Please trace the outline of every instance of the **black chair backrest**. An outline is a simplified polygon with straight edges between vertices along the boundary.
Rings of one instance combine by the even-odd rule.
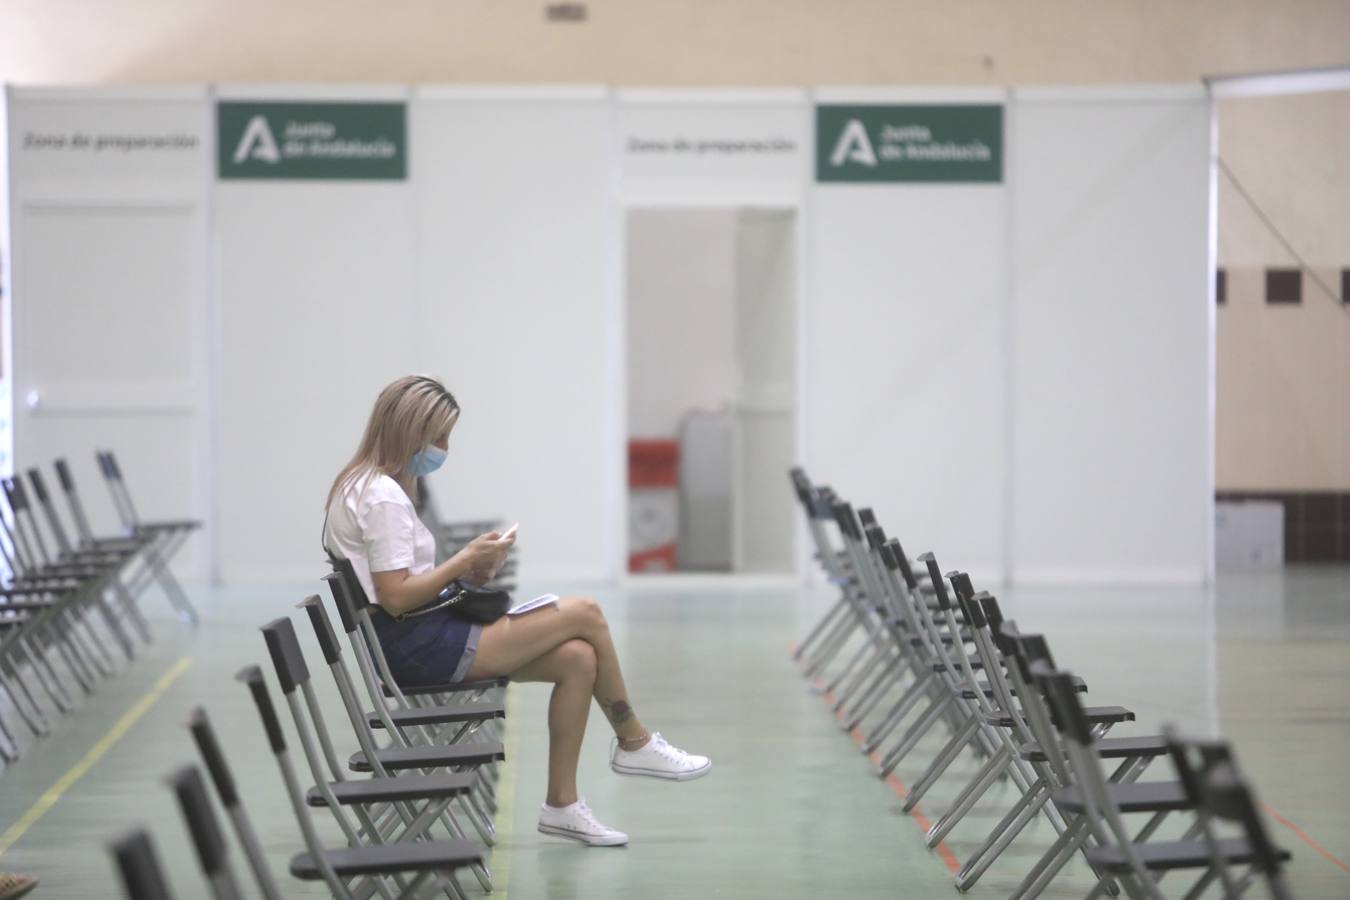
[[[59,549],[62,553],[70,553],[73,548],[65,529],[57,513],[40,471],[35,468],[30,468],[27,474],[34,493],[47,521],[49,530],[56,542]]]
[[[23,491],[22,485],[15,477],[5,477],[2,483],[9,504],[14,514],[27,509],[26,497]]]
[[[323,607],[321,598],[313,594],[299,605],[306,610],[326,661],[330,666],[339,662],[341,658],[341,648],[329,617]]]
[[[860,539],[860,533],[852,506],[847,501],[837,500],[833,504],[833,513],[836,523],[845,536],[852,539]]]
[[[909,560],[897,538],[889,538],[888,545],[902,574],[909,589],[913,590],[917,587],[918,583]]]
[[[292,624],[290,618],[279,618],[262,627],[262,631],[278,677],[283,693],[288,695],[309,680],[310,674]]]
[[[256,664],[240,669],[235,678],[248,686],[260,715],[271,747],[275,754],[281,754],[287,749],[280,722],[273,705],[261,669]]]
[[[834,519],[833,507],[837,498],[833,490],[827,486],[817,486],[812,493],[812,512],[815,518],[824,521],[830,521]]]
[[[1070,673],[1054,671],[1044,675],[1037,666],[1033,669],[1055,715],[1055,725],[1065,737],[1083,746],[1090,746],[1093,742],[1092,728],[1085,715]]]
[[[983,613],[989,624],[991,630],[995,636],[999,634],[1004,621],[998,602],[994,596],[985,591],[980,591],[971,599],[981,605]]]
[[[122,475],[114,454],[109,450],[99,451],[100,464],[109,480],[118,481],[122,481]]]
[[[63,491],[69,493],[75,490],[73,478],[70,472],[68,464],[65,458],[57,458],[54,462],[54,466],[61,486]]]
[[[176,796],[195,846],[202,871],[213,878],[225,868],[226,845],[219,824],[211,807],[200,772],[194,765],[184,765],[176,770],[169,776],[168,781]]]
[[[336,570],[324,578],[328,583],[344,631],[349,634],[356,632],[357,628],[357,609],[351,598],[351,593],[349,589],[349,581],[340,570]]]
[[[109,847],[116,861],[126,896],[131,900],[172,900],[173,896],[169,890],[161,870],[153,844],[147,832],[142,829],[134,829],[113,840]]]
[[[951,610],[951,602],[942,573],[933,553],[927,552],[920,555],[918,559],[925,564],[940,607],[944,610]]]
[[[869,545],[874,552],[880,552],[880,548],[886,543],[886,536],[883,528],[878,524],[874,522],[864,527],[864,533],[868,541]]]
[[[863,507],[857,510],[858,521],[864,529],[874,525],[878,524],[874,511],[871,507]]]
[[[191,711],[189,717],[189,729],[222,803],[228,809],[234,809],[240,801],[234,780],[222,753],[204,708],[199,705]]]
[[[1279,851],[1271,840],[1261,817],[1253,790],[1239,772],[1235,763],[1227,762],[1215,764],[1207,769],[1201,780],[1204,803],[1211,813],[1218,817],[1241,823],[1257,869],[1269,873],[1278,872],[1282,864]]]

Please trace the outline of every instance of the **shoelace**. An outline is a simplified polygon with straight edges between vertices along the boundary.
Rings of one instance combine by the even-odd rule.
[[[579,798],[577,812],[578,817],[588,826],[595,831],[608,832],[612,830],[598,821],[591,810],[586,803],[585,798]]]
[[[660,732],[654,732],[650,744],[654,751],[668,760],[680,764],[686,763],[689,755],[684,751],[669,744],[663,737]]]

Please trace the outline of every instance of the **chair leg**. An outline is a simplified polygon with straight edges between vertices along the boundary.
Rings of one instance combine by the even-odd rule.
[[[974,738],[981,725],[973,716],[961,731],[956,732],[948,743],[932,762],[922,776],[912,784],[901,806],[904,812],[909,812],[919,803],[926,792],[938,780],[960,753]]]

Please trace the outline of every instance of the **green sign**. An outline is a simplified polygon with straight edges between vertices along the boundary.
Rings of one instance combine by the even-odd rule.
[[[1003,159],[1003,108],[999,105],[821,105],[816,109],[816,176],[818,182],[900,182],[997,183],[1002,181]]]
[[[218,169],[220,179],[373,179],[404,180],[407,176],[407,141],[406,108],[404,103],[372,102],[227,102],[217,103]]]

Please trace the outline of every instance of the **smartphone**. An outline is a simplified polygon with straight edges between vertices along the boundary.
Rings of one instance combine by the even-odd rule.
[[[504,532],[498,540],[503,541],[512,539],[516,534],[520,523],[516,523]]]

